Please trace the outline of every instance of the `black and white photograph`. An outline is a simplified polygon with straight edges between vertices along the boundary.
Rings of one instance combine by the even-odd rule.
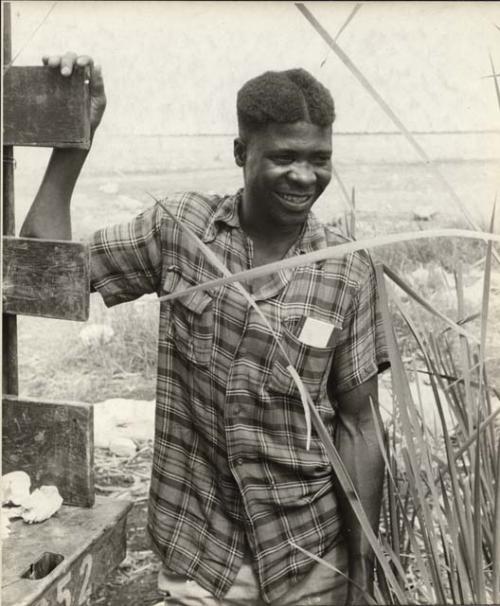
[[[343,606],[500,604],[500,117],[500,2],[269,1],[2,0],[2,537],[2,606]]]

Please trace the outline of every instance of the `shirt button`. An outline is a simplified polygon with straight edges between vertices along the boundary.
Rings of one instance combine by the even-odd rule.
[[[240,414],[241,412],[241,406],[237,405],[236,405],[233,410],[233,414],[236,416]]]
[[[242,465],[244,463],[244,459],[241,457],[239,457],[236,461],[237,465]]]

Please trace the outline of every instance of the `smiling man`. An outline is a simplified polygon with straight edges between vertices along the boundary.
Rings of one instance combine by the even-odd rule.
[[[160,315],[155,440],[148,523],[152,544],[164,564],[158,584],[166,596],[165,604],[297,605],[364,604],[373,584],[373,557],[364,535],[338,484],[319,437],[313,432],[310,449],[306,449],[306,429],[300,394],[286,367],[291,359],[334,439],[374,529],[378,526],[384,468],[377,441],[370,401],[377,402],[377,373],[387,365],[387,354],[381,334],[373,266],[368,255],[361,252],[256,279],[248,285],[268,323],[264,322],[233,285],[185,296],[160,306]],[[346,241],[315,218],[310,209],[330,182],[334,105],[330,92],[306,71],[298,69],[281,72],[268,72],[246,83],[237,95],[239,134],[233,145],[236,164],[243,168],[244,188],[230,196],[209,196],[191,192],[165,199],[163,203],[210,248],[232,273]],[[92,286],[109,305],[130,301],[147,293],[168,294],[219,276],[188,233],[156,205],[128,223],[99,230],[91,239]],[[69,200],[87,153],[77,150],[54,150],[44,179],[21,232],[32,237],[71,238]],[[69,54],[44,58],[44,62],[69,78],[74,69],[91,66],[92,129],[97,128],[106,104],[101,74],[88,57]],[[295,544],[338,568],[337,574],[303,554]]]

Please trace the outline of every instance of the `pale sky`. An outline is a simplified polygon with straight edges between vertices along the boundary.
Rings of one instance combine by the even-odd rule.
[[[305,67],[330,87],[337,107],[336,131],[396,130],[378,107],[291,2],[185,2],[59,1],[33,38],[29,39],[54,2],[12,2],[13,56],[22,48],[16,65],[37,65],[43,53],[58,53],[70,50],[93,55],[103,67],[109,104],[101,130],[110,133],[235,133],[235,98],[238,88],[248,79],[266,70]],[[337,42],[412,131],[500,129],[500,115],[491,78],[482,78],[491,73],[488,52],[500,72],[500,2],[368,2],[362,6]],[[334,37],[354,7],[354,2],[305,2],[307,7]]]

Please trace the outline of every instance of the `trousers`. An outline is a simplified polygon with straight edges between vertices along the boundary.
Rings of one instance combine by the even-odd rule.
[[[158,588],[160,592],[166,594],[164,606],[343,606],[346,598],[348,581],[345,577],[322,564],[315,562],[310,571],[305,575],[282,596],[277,600],[273,601],[270,605],[261,598],[258,580],[249,561],[245,560],[233,584],[226,595],[222,598],[218,599],[194,581],[172,573],[164,569],[160,570],[158,582]],[[336,544],[322,559],[347,575],[347,553],[344,541]]]

